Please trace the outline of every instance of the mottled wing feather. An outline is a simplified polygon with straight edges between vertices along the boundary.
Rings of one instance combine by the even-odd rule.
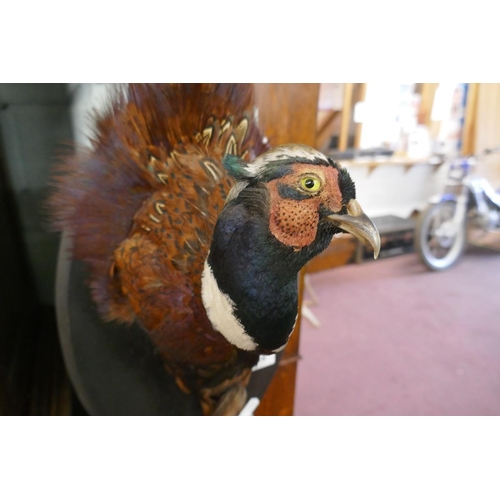
[[[253,118],[253,88],[247,84],[136,84],[129,86],[126,93],[118,93],[103,115],[97,116],[92,150],[85,150],[63,162],[55,179],[57,190],[51,201],[56,228],[71,232],[74,241],[73,257],[85,261],[89,267],[92,296],[102,316],[108,320],[131,321],[137,318],[148,332],[170,369],[183,385],[195,390],[232,376],[250,362],[211,327],[201,301],[201,274],[210,244],[214,224],[232,184],[220,163],[226,153],[242,155],[250,161],[268,148]]]
[[[176,156],[176,161],[171,163],[166,184],[145,201],[135,216],[130,234],[115,253],[114,271],[121,284],[123,294],[129,298],[138,319],[151,334],[164,359],[172,366],[182,366],[189,362],[197,369],[211,363],[223,363],[234,356],[234,348],[228,344],[220,334],[212,329],[201,303],[201,275],[205,259],[209,251],[210,238],[217,215],[217,207],[222,208],[225,197],[231,185],[220,166],[213,160],[211,168],[216,169],[218,178],[214,179],[204,166],[199,153],[187,152]]]

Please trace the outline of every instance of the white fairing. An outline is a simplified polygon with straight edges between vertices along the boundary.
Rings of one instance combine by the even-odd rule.
[[[491,200],[496,205],[500,208],[500,195],[493,189],[488,181],[483,177],[472,175],[468,175],[464,180],[464,184],[468,186],[474,194],[478,208],[479,213],[487,213],[489,209],[485,199],[485,196]]]
[[[210,266],[206,260],[202,277],[202,300],[209,319],[214,329],[218,331],[232,344],[243,350],[255,350],[258,346],[245,331],[243,327],[234,314],[234,303],[231,298],[222,292],[219,288]]]

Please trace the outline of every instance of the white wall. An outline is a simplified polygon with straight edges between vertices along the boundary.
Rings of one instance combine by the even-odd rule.
[[[426,205],[429,198],[439,193],[446,181],[447,169],[445,164],[436,170],[428,164],[416,164],[407,171],[401,165],[381,165],[370,173],[368,167],[358,166],[350,166],[348,162],[339,162],[347,168],[356,184],[357,198],[365,212],[372,217],[387,215],[393,215],[405,218],[410,216],[414,210],[422,210]]]

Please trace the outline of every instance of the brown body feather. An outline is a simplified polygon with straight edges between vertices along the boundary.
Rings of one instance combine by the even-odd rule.
[[[126,95],[117,95],[108,111],[97,118],[95,135],[92,139],[92,149],[81,151],[64,162],[56,179],[57,189],[51,203],[57,228],[69,232],[73,240],[73,258],[85,261],[89,269],[91,293],[103,319],[130,322],[136,320],[145,328],[180,387],[185,391],[199,393],[204,413],[232,411],[224,409],[229,397],[242,399],[241,390],[248,379],[255,355],[237,349],[211,327],[201,300],[201,273],[209,250],[214,226],[232,184],[220,161],[228,153],[240,155],[250,161],[268,149],[253,118],[253,90],[251,85],[209,84],[129,85]]]

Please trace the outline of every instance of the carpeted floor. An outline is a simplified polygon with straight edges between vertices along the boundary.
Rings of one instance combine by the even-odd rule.
[[[300,350],[303,359],[299,362],[294,415],[500,415],[500,253],[469,247],[463,259],[456,267],[440,273],[429,272],[413,254],[357,265],[352,265],[310,275],[311,282],[320,302],[311,308],[322,325],[317,329],[303,319]]]

